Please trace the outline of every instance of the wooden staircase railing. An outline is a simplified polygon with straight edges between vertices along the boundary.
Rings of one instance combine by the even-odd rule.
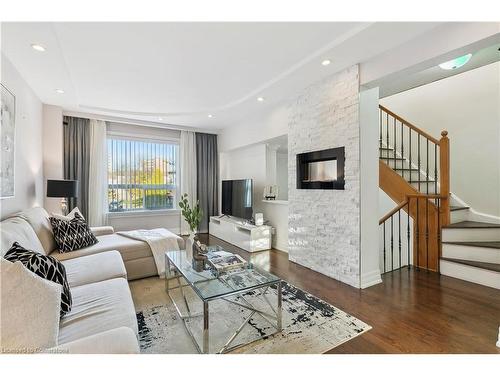
[[[399,259],[396,269],[413,263],[416,267],[439,271],[439,259],[441,248],[441,227],[450,223],[450,205],[449,201],[450,191],[450,167],[449,140],[446,131],[442,131],[440,140],[435,138],[386,108],[380,105],[379,143],[380,151],[380,187],[395,201],[400,203],[380,220],[380,226],[383,231],[384,263],[384,272],[387,272],[386,263],[386,245],[391,244],[390,250],[394,253],[394,223],[399,221],[400,227],[402,211],[406,212],[413,220],[413,259],[410,263],[410,220],[408,219],[405,236],[407,243],[407,258],[403,265],[401,254],[401,228],[397,234],[396,248]],[[386,231],[390,223],[391,239],[386,241]],[[392,262],[389,271],[395,269]]]

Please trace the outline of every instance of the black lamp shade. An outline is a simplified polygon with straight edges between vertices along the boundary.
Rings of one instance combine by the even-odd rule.
[[[62,198],[78,197],[78,180],[47,180],[47,197]]]

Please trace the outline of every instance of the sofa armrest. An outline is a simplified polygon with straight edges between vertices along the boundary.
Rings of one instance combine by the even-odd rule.
[[[96,227],[92,227],[90,228],[92,232],[95,236],[107,235],[115,233],[114,232],[114,228],[111,226],[100,226]]]
[[[128,327],[121,327],[110,330],[86,337],[64,344],[45,350],[44,353],[63,354],[137,354],[140,352],[137,338],[133,330]]]

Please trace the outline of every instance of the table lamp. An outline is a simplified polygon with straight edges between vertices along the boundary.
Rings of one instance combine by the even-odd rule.
[[[47,180],[47,197],[57,198],[61,198],[61,208],[63,215],[68,215],[68,198],[77,197],[78,195],[78,180]]]

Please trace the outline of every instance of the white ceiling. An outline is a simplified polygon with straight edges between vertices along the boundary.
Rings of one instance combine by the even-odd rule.
[[[81,23],[2,23],[2,51],[14,65],[44,103],[61,106],[66,110],[208,129],[219,129],[236,124],[243,118],[289,98],[302,88],[326,76],[353,64],[363,62],[412,39],[438,25],[437,23],[110,23]],[[46,46],[46,52],[37,52],[30,47],[33,42]],[[327,66],[320,65],[323,59],[331,59],[332,63]],[[54,91],[59,88],[66,90],[62,96]],[[265,102],[256,102],[259,96],[265,97]]]

